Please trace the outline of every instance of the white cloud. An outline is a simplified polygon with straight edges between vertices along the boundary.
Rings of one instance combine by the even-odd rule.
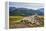
[[[28,3],[16,2],[11,2],[10,1],[9,6],[19,8],[25,8],[32,9],[30,8],[37,10],[35,9],[42,8],[44,7],[42,3]]]

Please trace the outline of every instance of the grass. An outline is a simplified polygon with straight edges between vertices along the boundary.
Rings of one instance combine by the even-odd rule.
[[[11,21],[17,21],[23,18],[23,16],[10,16],[9,19]]]
[[[14,27],[14,25],[20,23],[20,20],[24,17],[22,16],[9,16],[9,25],[10,29],[12,27]]]
[[[22,22],[20,22],[22,18],[23,20],[24,16],[9,16],[9,28],[16,28],[14,27],[18,24],[22,24]],[[40,25],[39,26],[35,24],[34,23],[32,27],[43,27],[44,25],[44,16],[39,16],[40,20]],[[29,26],[32,24],[27,24]]]

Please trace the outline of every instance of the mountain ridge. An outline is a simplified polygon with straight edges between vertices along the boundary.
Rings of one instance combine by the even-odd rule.
[[[22,8],[10,7],[9,8],[9,15],[12,16],[20,16],[18,15],[25,16],[34,15],[36,13],[39,15],[44,15],[44,8],[40,8],[36,10],[32,9]]]

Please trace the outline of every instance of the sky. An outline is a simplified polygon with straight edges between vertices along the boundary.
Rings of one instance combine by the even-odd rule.
[[[44,7],[43,3],[28,3],[16,2],[9,2],[9,7],[11,7],[22,8],[34,9],[35,10],[39,8],[43,8]]]

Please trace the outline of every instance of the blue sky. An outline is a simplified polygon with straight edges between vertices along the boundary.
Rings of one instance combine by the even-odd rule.
[[[42,3],[27,3],[15,2],[9,2],[9,7],[11,7],[22,8],[34,9],[35,10],[39,8],[43,8],[44,7]]]

